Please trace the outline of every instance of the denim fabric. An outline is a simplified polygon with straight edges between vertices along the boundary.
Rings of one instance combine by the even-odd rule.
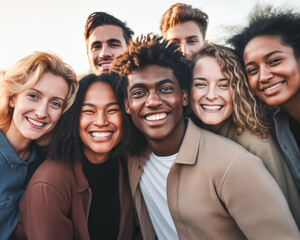
[[[20,159],[6,138],[0,130],[0,239],[5,240],[9,239],[15,228],[17,224],[18,220],[18,207],[19,201],[24,192],[25,189],[28,182],[27,177],[27,171],[29,163],[33,161],[35,157],[35,151],[32,150],[30,156],[27,161]]]
[[[273,118],[275,126],[272,130],[272,134],[285,158],[288,165],[292,174],[298,189],[298,190],[300,194],[300,157],[299,148],[292,132],[291,131],[289,123],[289,116],[284,113],[280,108],[281,107],[277,107],[277,108],[273,115]]]

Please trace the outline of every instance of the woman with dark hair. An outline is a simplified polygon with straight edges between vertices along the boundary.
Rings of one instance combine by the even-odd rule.
[[[300,195],[300,95],[300,13],[293,10],[282,10],[273,8],[269,6],[265,7],[257,5],[250,17],[250,21],[247,27],[243,28],[240,32],[227,41],[232,44],[240,56],[243,61],[249,84],[256,96],[269,106],[274,106],[273,117],[274,126],[271,130],[275,140],[280,148],[292,174],[298,190],[295,194]]]
[[[133,239],[135,231],[133,205],[129,187],[126,163],[122,153],[122,114],[112,86],[114,78],[109,72],[99,76],[89,75],[80,80],[78,95],[73,106],[69,110],[56,127],[53,141],[50,146],[49,158],[40,166],[34,175],[20,203],[20,212],[19,223],[15,233],[15,239],[26,237],[31,239]]]
[[[249,151],[260,158],[281,189],[287,200],[296,222],[300,225],[300,197],[294,193],[298,191],[287,165],[278,148],[269,133],[269,128],[265,125],[269,118],[258,112],[260,100],[256,99],[248,84],[239,59],[231,49],[224,46],[211,43],[206,43],[200,51],[193,57],[193,78],[191,86],[191,105],[193,112],[191,116],[193,120],[199,125],[199,119],[210,130],[234,141],[240,144]]]
[[[74,101],[78,87],[78,82],[75,73],[71,67],[65,63],[56,55],[52,53],[42,52],[34,52],[34,53],[21,59],[10,68],[6,72],[0,80],[0,238],[9,240],[18,222],[18,207],[19,201],[24,192],[29,180],[31,176],[32,166],[41,161],[36,154],[36,150],[35,141],[45,137],[50,133],[63,113],[71,106]]]

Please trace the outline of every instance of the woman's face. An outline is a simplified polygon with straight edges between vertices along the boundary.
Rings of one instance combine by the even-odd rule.
[[[267,36],[259,36],[252,39],[246,46],[244,52],[244,62],[250,87],[251,87],[256,95],[263,101],[269,105],[278,105],[285,104],[300,92],[300,69],[299,60],[295,57],[293,49],[289,46],[283,45],[279,37]]]
[[[229,88],[228,81],[221,71],[220,65],[214,57],[204,56],[197,61],[194,68],[193,73],[193,81],[191,91],[191,102],[192,110],[200,120],[206,124],[211,126],[216,132],[225,120],[231,115],[233,111],[232,98]]]
[[[29,140],[37,140],[52,130],[62,114],[63,106],[68,93],[69,88],[68,84],[64,78],[48,72],[44,74],[32,88],[25,90],[18,94],[11,97],[9,104],[13,110],[12,121],[9,127],[8,132]]]
[[[118,103],[114,93],[110,85],[104,82],[95,82],[87,90],[80,116],[80,126],[79,131],[80,137],[83,143],[83,152],[90,162],[95,163],[99,163],[105,161],[108,157],[112,149],[120,142],[122,134],[122,117],[119,104]]]

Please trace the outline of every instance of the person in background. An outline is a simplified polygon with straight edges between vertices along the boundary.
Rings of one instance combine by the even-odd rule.
[[[178,43],[183,54],[187,59],[191,59],[193,53],[195,53],[200,50],[204,43],[208,22],[208,15],[199,9],[194,8],[190,5],[182,3],[176,3],[169,8],[163,15],[160,22],[160,29],[164,39],[172,41]]]
[[[62,113],[66,112],[73,102],[77,91],[78,83],[75,73],[71,67],[63,62],[59,57],[54,54],[45,52],[34,52],[34,53],[20,60],[7,70],[0,82],[0,191],[0,233],[1,239],[10,239],[18,221],[18,207],[19,201],[24,192],[31,175],[28,172],[29,165],[37,161],[33,144],[34,141],[39,139],[46,135],[54,128]]]
[[[200,51],[193,57],[193,76],[190,93],[191,99],[191,106],[194,114],[190,114],[193,121],[197,123],[201,120],[206,126],[210,130],[234,141],[240,144],[263,161],[264,165],[274,178],[283,192],[287,200],[298,227],[300,226],[300,199],[297,194],[297,188],[289,169],[285,161],[275,143],[269,133],[269,129],[267,126],[269,119],[261,113],[257,112],[260,101],[256,99],[248,84],[239,59],[230,48],[212,43],[206,43]]]
[[[254,239],[299,239],[300,235],[285,199],[280,189],[272,177],[263,165],[261,160],[247,151],[238,144],[218,135],[197,127],[191,120],[184,121],[184,107],[188,105],[188,98],[187,91],[192,75],[189,62],[178,49],[178,45],[149,35],[132,42],[125,52],[114,60],[111,71],[119,74],[122,78],[118,85],[118,93],[124,100],[124,109],[128,115],[126,121],[128,126],[125,140],[131,144],[128,149],[130,153],[128,164],[130,185],[142,233],[144,239],[178,239]]]
[[[297,194],[300,196],[300,93],[300,12],[292,9],[277,9],[269,5],[256,5],[251,14],[248,25],[242,29],[227,41],[233,45],[243,62],[243,66],[246,72],[248,82],[255,95],[266,104],[273,107],[272,115],[273,125],[271,132],[285,159],[289,167],[292,174],[298,190]]]
[[[88,60],[93,73],[97,75],[109,71],[109,67],[114,58],[125,50],[134,33],[131,29],[127,27],[125,23],[111,15],[104,12],[94,12],[88,16],[85,26],[84,36],[86,45]]]
[[[37,170],[31,180],[20,202],[20,212],[19,223],[14,235],[16,240],[25,238],[33,240],[44,239],[60,239],[64,240],[79,239],[83,240],[94,239],[120,239],[129,240],[137,237],[133,208],[133,204],[128,179],[127,165],[122,143],[123,127],[122,115],[119,104],[112,87],[113,75],[109,73],[104,73],[98,76],[91,74],[80,80],[78,95],[73,105],[58,123],[50,147],[49,157]]]

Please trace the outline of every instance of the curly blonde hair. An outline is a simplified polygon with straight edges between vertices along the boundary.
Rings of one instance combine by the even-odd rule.
[[[57,76],[61,76],[65,79],[69,86],[69,90],[63,108],[63,114],[72,105],[75,99],[78,88],[78,82],[76,74],[70,66],[63,62],[61,58],[56,55],[52,53],[44,52],[39,52],[37,51],[32,54],[21,59],[17,62],[9,69],[8,69],[3,77],[0,82],[0,129],[5,131],[9,127],[12,117],[13,111],[9,105],[9,101],[11,97],[20,93],[21,92],[34,86],[45,73],[49,72]]]
[[[257,98],[251,90],[242,67],[240,60],[234,52],[233,50],[227,47],[212,43],[206,42],[203,47],[193,58],[193,67],[200,58],[207,56],[215,58],[220,65],[221,71],[228,80],[229,88],[232,96],[233,108],[232,118],[237,130],[237,134],[239,135],[248,130],[254,134],[264,139],[267,138],[269,130],[269,121],[267,113],[268,111],[263,110],[267,107]]]

